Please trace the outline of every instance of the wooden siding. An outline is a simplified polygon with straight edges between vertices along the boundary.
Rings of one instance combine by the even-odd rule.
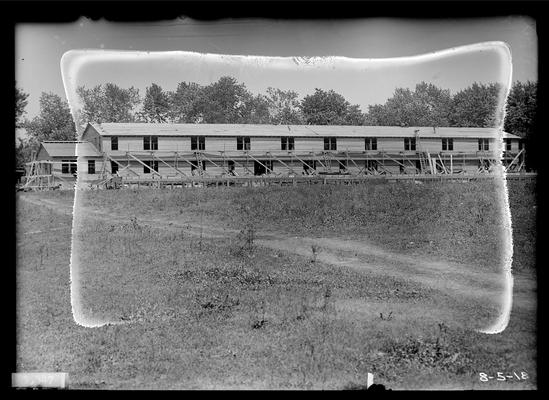
[[[377,143],[378,152],[379,151],[391,152],[396,153],[404,151],[404,138],[378,138]]]
[[[281,151],[281,141],[280,137],[251,137],[251,151],[265,152],[272,151]]]
[[[106,136],[102,138],[102,147],[107,154],[114,156],[121,156],[128,152],[143,152],[143,137],[118,136],[118,151],[111,151],[110,137]],[[158,140],[158,152],[191,152],[191,137],[176,137],[160,136]],[[237,151],[237,142],[236,137],[205,137],[205,152],[219,154],[224,151],[228,153]],[[251,137],[250,141],[251,147],[250,153],[282,152],[280,137]],[[320,152],[324,151],[324,137],[307,138],[303,137],[295,137],[294,144],[296,153]],[[404,138],[389,138],[377,137],[377,150],[366,152],[370,154],[376,154],[379,150],[391,154],[398,154],[405,151],[404,144]],[[365,152],[364,138],[337,138],[337,152]],[[461,152],[474,153],[478,151],[478,139],[474,138],[453,138],[453,152]],[[416,143],[416,151],[428,151],[434,153],[443,152],[441,138],[421,138]],[[490,139],[490,151],[497,150],[498,144],[495,139]],[[518,152],[518,140],[512,139],[512,152]]]
[[[174,151],[178,152],[183,151],[190,151],[191,143],[190,137],[158,137],[158,151]],[[143,150],[143,146],[141,143],[141,150]]]
[[[315,152],[324,150],[324,139],[315,137],[311,138],[304,138],[296,137],[295,140],[295,152],[304,151],[302,152],[309,151],[315,151]]]
[[[101,152],[103,148],[108,148],[103,145],[106,139],[104,136],[103,139],[93,127],[89,127],[83,132],[82,139],[83,141],[87,141],[91,143]],[[108,145],[109,145],[108,149],[110,149],[110,138],[108,141]]]
[[[340,151],[365,151],[365,138],[337,138],[337,150]]]
[[[51,158],[43,146],[40,146],[40,148],[36,156],[36,160],[41,161],[46,160],[50,160]]]

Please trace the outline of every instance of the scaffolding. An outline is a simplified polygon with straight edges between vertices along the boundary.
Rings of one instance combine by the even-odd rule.
[[[33,190],[53,190],[61,188],[63,184],[71,185],[67,180],[58,174],[54,174],[54,165],[59,164],[64,164],[68,166],[70,171],[72,165],[76,166],[77,162],[75,161],[66,160],[61,162],[48,160],[36,160],[37,153],[33,151],[30,162],[25,163],[25,171],[26,173],[22,180],[22,184],[17,188],[24,191]]]
[[[105,155],[105,160],[118,164],[118,174],[134,180],[144,176],[134,170],[136,165],[148,172],[146,179],[156,179],[196,177],[235,176],[236,166],[244,176],[268,175],[273,176],[291,176],[302,175],[307,176],[330,175],[366,176],[403,174],[421,175],[462,174],[466,172],[485,173],[491,172],[496,164],[501,162],[507,172],[522,172],[524,167],[522,151],[515,155],[513,159],[505,158],[499,161],[494,152],[483,151],[469,152],[430,152],[418,146],[417,150],[400,152],[374,151],[351,152],[347,151],[252,151],[200,151],[184,152],[162,151],[151,152],[129,151],[119,156]],[[204,166],[215,167],[215,173]],[[157,168],[159,164],[163,166],[163,172]],[[182,165],[188,166],[184,171]],[[154,165],[149,162],[154,161]]]

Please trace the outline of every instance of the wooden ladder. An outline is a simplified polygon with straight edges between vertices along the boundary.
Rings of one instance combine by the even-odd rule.
[[[421,172],[422,174],[427,172],[428,156],[427,152],[419,151],[421,152],[418,152],[420,162]],[[431,169],[429,164],[429,172],[431,172]]]

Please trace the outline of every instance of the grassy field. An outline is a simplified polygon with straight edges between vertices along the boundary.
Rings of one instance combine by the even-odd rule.
[[[349,187],[284,187],[86,192],[80,200],[83,212],[76,214],[74,262],[81,266],[81,299],[86,314],[129,323],[86,329],[75,324],[71,316],[69,285],[72,192],[28,193],[18,198],[17,268],[18,310],[18,371],[69,371],[73,388],[186,388],[343,389],[364,386],[367,372],[374,373],[375,381],[394,389],[417,388],[513,389],[536,388],[535,258],[535,187],[529,182],[509,182],[514,236],[515,297],[510,326],[500,335],[485,335],[473,330],[497,314],[497,300],[490,296],[499,286],[492,280],[501,255],[501,215],[495,204],[497,196],[491,182],[466,183],[396,184]],[[494,376],[498,372],[528,372],[528,380],[480,382],[480,371]],[[330,238],[332,244],[359,242],[362,248],[326,248],[320,238]],[[456,271],[431,267],[446,259]],[[439,276],[456,283],[447,290]],[[477,290],[462,290],[468,285]]]

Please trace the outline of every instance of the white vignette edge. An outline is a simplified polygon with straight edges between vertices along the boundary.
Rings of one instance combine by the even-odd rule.
[[[221,62],[245,65],[253,62],[261,64],[265,67],[290,68],[300,67],[311,68],[331,68],[334,63],[343,64],[347,67],[363,68],[367,67],[380,68],[396,64],[409,65],[482,50],[498,50],[505,61],[503,65],[507,67],[507,82],[505,94],[500,94],[498,107],[499,117],[498,130],[500,134],[499,148],[500,158],[503,151],[502,135],[505,112],[505,105],[512,85],[512,57],[509,45],[500,41],[491,41],[455,47],[414,56],[370,59],[366,58],[353,58],[337,56],[307,57],[285,57],[228,55],[182,51],[161,51],[157,52],[139,51],[86,49],[78,50],[70,50],[64,53],[60,62],[63,83],[71,112],[76,123],[76,111],[82,107],[76,92],[75,82],[79,69],[86,63],[92,61],[128,61],[148,57],[148,61],[172,56],[183,57],[193,57],[204,62]],[[512,271],[513,249],[512,223],[504,168],[500,161],[496,167],[501,179],[496,179],[502,189],[499,205],[503,215],[502,239],[504,243],[503,266],[504,289],[499,314],[495,321],[489,326],[478,330],[479,333],[494,334],[503,332],[509,323],[513,299],[513,278]],[[77,177],[73,208],[73,220],[71,236],[70,277],[70,291],[72,315],[76,324],[85,327],[96,327],[128,323],[119,321],[105,321],[86,317],[81,307],[79,291],[77,284],[78,269],[75,263],[75,215],[79,201],[78,176]],[[75,151],[78,158],[78,143]]]

